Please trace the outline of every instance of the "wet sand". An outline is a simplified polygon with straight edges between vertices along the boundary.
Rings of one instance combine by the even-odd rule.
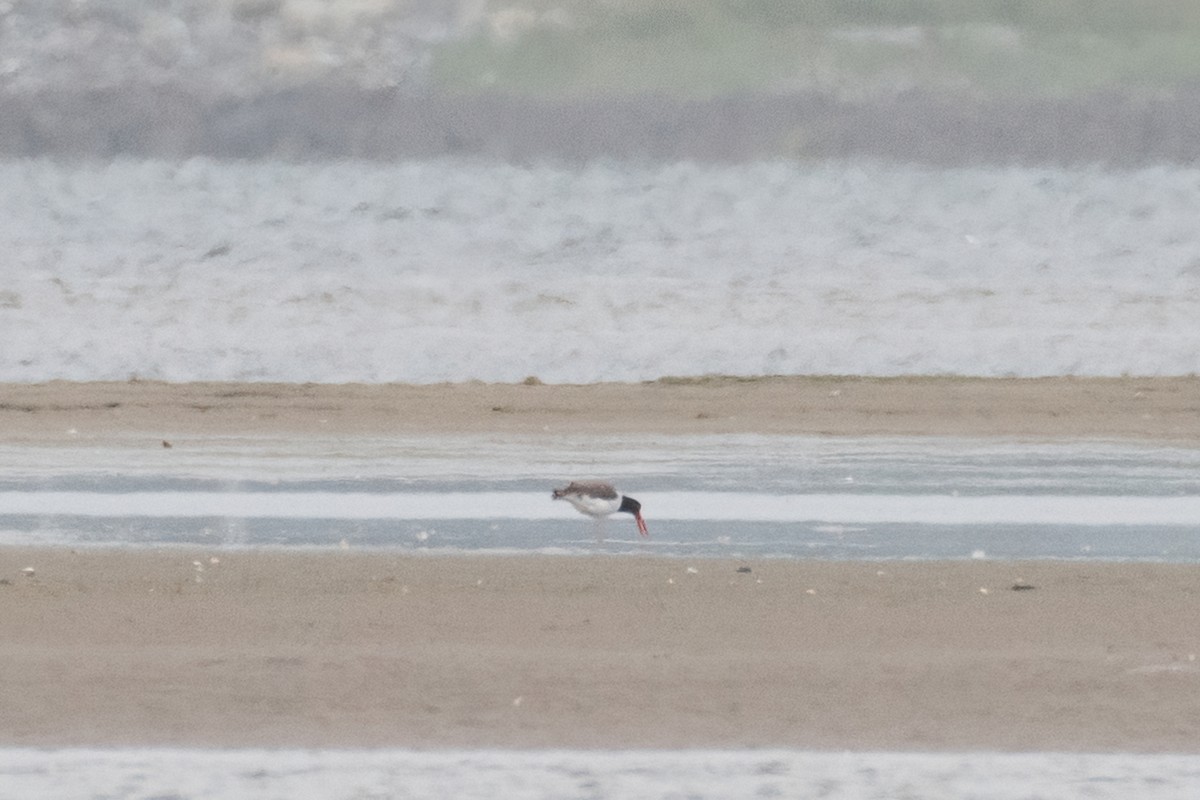
[[[219,435],[290,432],[366,434],[479,432],[597,434],[651,432],[663,434],[744,433],[838,435],[921,435],[1136,438],[1200,443],[1200,378],[1099,379],[827,378],[743,378],[715,377],[630,384],[564,385],[474,383],[442,385],[165,384],[157,382],[0,384],[0,440],[117,436]]]
[[[1192,565],[1043,562],[694,562],[647,557],[412,557],[384,553],[199,550],[0,549],[0,745],[71,745],[521,747],[756,747],[1200,752],[1200,570]],[[927,435],[1133,438],[1200,444],[1200,379],[710,379],[603,385],[312,386],[257,384],[62,383],[0,386],[0,443],[60,444],[143,437],[154,444],[175,435],[471,433],[556,434],[751,432],[830,435]]]
[[[125,551],[0,548],[0,745],[316,746],[669,748],[783,746],[801,748],[1200,752],[1200,593],[1195,566],[1091,563],[686,561],[648,557],[405,557],[383,553],[177,550]]]

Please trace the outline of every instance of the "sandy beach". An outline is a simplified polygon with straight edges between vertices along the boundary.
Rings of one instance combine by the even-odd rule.
[[[1200,752],[1200,593],[1193,565],[1056,562],[867,562],[682,560],[651,557],[434,557],[348,551],[9,548],[0,549],[0,746],[131,745],[673,748],[774,746],[839,749]],[[175,435],[469,433],[749,432],[829,435],[928,435],[1126,438],[1200,443],[1200,379],[895,380],[710,378],[621,385],[314,386],[259,384],[62,383],[0,386],[0,442],[45,444],[142,436],[155,445]]]
[[[1194,567],[1177,565],[968,562],[732,562],[623,557],[401,557],[387,554],[187,551],[86,551],[3,549],[0,553],[0,672],[0,744],[41,746],[84,745],[514,747],[651,748],[752,747],[1200,752],[1200,600]]]

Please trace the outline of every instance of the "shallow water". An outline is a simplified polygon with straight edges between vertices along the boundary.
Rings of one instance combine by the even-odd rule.
[[[679,557],[794,558],[1044,558],[1200,561],[1200,451],[1163,445],[1098,441],[1047,442],[923,437],[866,439],[728,434],[723,436],[549,438],[534,442],[519,436],[179,439],[169,451],[140,442],[58,447],[7,445],[0,470],[0,542],[69,545],[154,545],[390,548],[415,553],[631,553]],[[630,518],[620,514],[599,526],[549,497],[549,490],[569,477],[621,475],[620,488],[641,500],[653,536],[640,541]]]
[[[0,381],[123,379],[414,382],[541,379],[584,383],[704,374],[1182,375],[1200,373],[1200,268],[1194,221],[1200,217],[1200,169],[1170,167],[1135,170],[1004,168],[935,169],[865,162],[769,163],[718,165],[598,162],[575,168],[447,159],[405,163],[159,162],[118,161],[104,164],[0,161],[0,252],[5,252],[5,284],[0,289]]]
[[[11,796],[32,800],[110,800],[274,798],[336,800],[343,798],[431,798],[541,800],[576,797],[615,800],[638,798],[833,797],[851,800],[890,800],[917,796],[926,800],[1065,798],[1164,800],[1196,796],[1200,789],[1200,757],[1185,755],[935,753],[830,753],[778,750],[724,751],[574,751],[240,750],[0,750],[0,780]]]

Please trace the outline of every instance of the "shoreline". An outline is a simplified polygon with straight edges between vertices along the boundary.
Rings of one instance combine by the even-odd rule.
[[[1012,379],[932,377],[868,378],[846,377],[781,377],[747,378],[715,376],[694,378],[666,378],[650,382],[579,385],[462,383],[424,385],[400,384],[165,383],[149,381],[0,384],[0,441],[62,441],[107,437],[283,433],[331,435],[438,434],[604,435],[645,433],[688,435],[744,433],[829,436],[925,436],[1134,439],[1200,445],[1200,377],[1148,378],[1046,378]]]
[[[1173,564],[1037,562],[818,562],[526,556],[471,558],[384,553],[30,548],[0,546],[0,635],[7,645],[0,652],[0,747],[351,747],[577,749],[766,748],[932,751],[1200,752],[1200,638],[1193,623],[1200,611],[1194,566]]]

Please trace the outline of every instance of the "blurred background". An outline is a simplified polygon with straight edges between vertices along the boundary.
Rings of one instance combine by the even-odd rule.
[[[402,158],[474,153],[502,159],[624,157],[715,160],[870,157],[943,164],[1188,163],[1200,156],[1200,3],[1184,0],[553,0],[0,0],[0,156]]]
[[[487,381],[598,382],[704,375],[1200,375],[1200,3],[1193,0],[75,0],[0,0],[0,327],[0,380]]]

